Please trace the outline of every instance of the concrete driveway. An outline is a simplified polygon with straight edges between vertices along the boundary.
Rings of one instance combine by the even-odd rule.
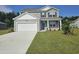
[[[12,32],[14,33],[9,33],[4,35],[0,35],[0,54],[22,54],[26,53],[26,52],[32,41],[36,34],[36,32]]]

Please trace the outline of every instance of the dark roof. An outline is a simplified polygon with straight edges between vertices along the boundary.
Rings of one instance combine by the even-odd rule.
[[[41,10],[39,9],[32,8],[30,9],[25,9],[21,11],[23,12],[27,12],[25,11],[30,12],[41,12]]]
[[[57,10],[59,9],[49,6],[44,6],[46,7],[39,8],[35,8],[25,9],[20,12],[42,12],[47,11],[51,9],[53,9]],[[49,9],[45,10],[41,10],[47,7],[49,7]]]

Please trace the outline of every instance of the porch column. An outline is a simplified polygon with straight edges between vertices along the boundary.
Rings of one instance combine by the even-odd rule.
[[[62,28],[62,24],[61,19],[59,23],[60,23],[60,31]]]
[[[49,31],[49,20],[47,18],[47,28]]]
[[[40,30],[40,20],[38,18],[37,23],[37,32],[41,31]]]
[[[14,31],[16,31],[16,20],[14,20]]]

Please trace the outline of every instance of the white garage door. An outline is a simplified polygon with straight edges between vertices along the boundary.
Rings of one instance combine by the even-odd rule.
[[[37,31],[37,24],[18,24],[18,31]]]

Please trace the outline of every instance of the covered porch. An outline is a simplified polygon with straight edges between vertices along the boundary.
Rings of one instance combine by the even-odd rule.
[[[40,31],[43,30],[43,31],[50,30],[61,30],[61,20],[41,20],[40,23]]]

